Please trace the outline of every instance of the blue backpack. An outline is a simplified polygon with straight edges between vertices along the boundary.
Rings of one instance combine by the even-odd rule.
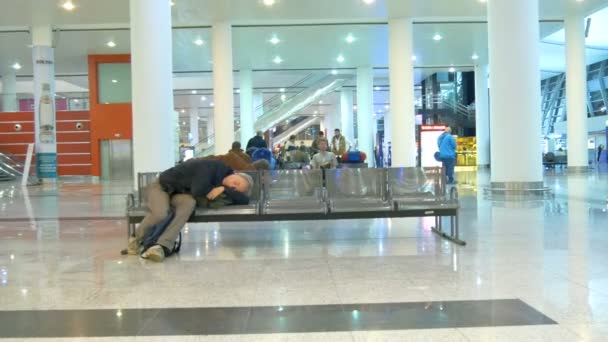
[[[157,244],[157,242],[160,237],[164,232],[167,227],[175,217],[175,213],[172,209],[167,216],[161,221],[150,228],[147,233],[143,238],[142,243],[143,248],[142,253],[151,247]],[[180,231],[173,247],[169,254],[179,253],[181,246],[182,236]]]

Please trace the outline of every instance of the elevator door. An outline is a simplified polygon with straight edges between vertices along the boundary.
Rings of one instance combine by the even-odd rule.
[[[123,139],[118,139],[116,140],[101,140],[101,167],[102,165],[101,180],[132,180],[133,174],[132,145],[131,140]]]

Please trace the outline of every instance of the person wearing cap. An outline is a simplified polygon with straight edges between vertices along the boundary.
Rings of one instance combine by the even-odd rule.
[[[251,190],[253,186],[253,180],[249,175],[242,173],[236,173],[223,162],[216,160],[192,159],[167,170],[161,173],[156,181],[147,188],[147,204],[149,211],[137,229],[135,236],[129,239],[128,254],[133,255],[139,254],[139,247],[148,230],[167,216],[172,206],[175,212],[175,216],[157,241],[157,245],[151,247],[143,253],[142,257],[158,262],[163,261],[165,257],[169,255],[179,233],[188,220],[196,205],[196,198],[206,197],[210,201],[214,200],[223,194],[232,204],[243,205],[248,204]]]

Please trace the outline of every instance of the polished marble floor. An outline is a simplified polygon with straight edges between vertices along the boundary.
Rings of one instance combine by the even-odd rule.
[[[130,190],[130,183],[83,183],[75,180],[61,184],[58,188],[30,188],[26,191],[9,183],[0,183],[0,311],[78,310],[187,309],[254,307],[360,305],[371,303],[427,303],[448,301],[519,300],[559,324],[409,329],[406,324],[385,330],[333,331],[300,333],[196,335],[107,337],[81,340],[118,341],[446,341],[605,341],[608,333],[608,173],[583,174],[547,173],[545,181],[553,194],[540,198],[515,199],[485,196],[483,189],[489,182],[488,171],[457,173],[462,204],[461,230],[468,246],[459,247],[439,239],[430,232],[433,219],[393,219],[266,223],[190,224],[185,231],[185,243],[181,253],[162,264],[154,264],[118,253],[126,244],[125,196]],[[43,341],[67,340],[60,336]],[[37,339],[6,339],[26,342]]]

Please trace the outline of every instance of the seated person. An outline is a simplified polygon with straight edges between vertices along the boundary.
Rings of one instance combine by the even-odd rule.
[[[241,147],[241,143],[237,141],[236,141],[232,143],[232,147],[228,154],[234,154],[240,157],[248,163],[251,164],[252,160],[250,156],[243,151]]]
[[[292,152],[291,158],[291,162],[297,163],[308,164],[310,163],[310,157],[308,153],[307,152],[307,148],[305,145],[301,145],[296,151]]]
[[[234,204],[248,204],[250,192],[253,185],[253,180],[248,174],[236,173],[224,163],[216,160],[192,159],[167,170],[161,173],[158,179],[147,188],[147,204],[149,211],[137,229],[135,236],[129,238],[128,255],[138,255],[139,247],[148,230],[167,216],[170,210],[170,206],[174,207],[175,216],[158,240],[156,244],[143,253],[142,257],[158,262],[162,261],[170,254],[179,233],[191,215],[196,205],[196,198],[205,197],[209,200],[214,200],[223,194]]]
[[[313,156],[311,164],[313,169],[322,169],[337,168],[338,164],[336,156],[331,152],[327,152],[328,146],[328,141],[324,139],[319,141],[318,145],[320,152]]]

